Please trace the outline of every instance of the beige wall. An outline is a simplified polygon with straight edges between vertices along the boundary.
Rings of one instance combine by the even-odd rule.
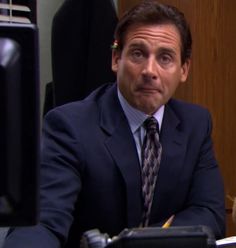
[[[40,57],[40,85],[41,93],[40,97],[41,105],[41,110],[43,107],[45,91],[45,87],[46,83],[51,81],[52,79],[51,60],[51,27],[52,19],[55,13],[64,0],[38,0],[37,3],[37,19],[39,30],[39,35]]]

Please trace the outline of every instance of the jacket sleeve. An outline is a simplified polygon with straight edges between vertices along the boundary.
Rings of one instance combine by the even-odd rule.
[[[46,228],[41,225],[36,225],[38,226],[28,227],[23,227],[13,228],[9,229],[8,233],[5,239],[3,246],[3,248],[24,248],[28,247],[41,248],[57,248],[61,247],[59,239],[51,232]]]
[[[223,181],[221,176],[219,167],[216,161],[214,154],[212,141],[211,137],[212,125],[210,114],[207,112],[207,125],[208,127],[205,136],[201,145],[198,157],[192,176],[191,183],[188,195],[185,203],[185,207],[180,211],[176,213],[173,223],[174,226],[199,225],[205,225],[211,228],[217,239],[224,237],[225,233],[225,215],[224,192]]]
[[[79,163],[78,154],[78,144],[76,140],[73,126],[71,125],[71,121],[66,117],[62,111],[54,109],[45,116],[45,121],[43,126],[41,152],[42,150],[41,160],[40,175],[40,219],[38,225],[30,227],[23,227],[11,228],[5,240],[4,248],[12,247],[17,248],[23,248],[27,247],[31,248],[59,248],[66,241],[73,219],[73,213],[78,196],[81,189],[81,182],[79,173],[76,167]]]

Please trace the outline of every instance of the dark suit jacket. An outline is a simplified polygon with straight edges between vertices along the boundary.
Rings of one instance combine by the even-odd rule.
[[[116,84],[104,86],[94,92],[85,100],[68,104],[57,108],[51,111],[46,115],[43,131],[42,153],[41,210],[40,225],[33,228],[16,229],[8,238],[8,247],[24,247],[16,244],[15,240],[23,236],[28,247],[43,247],[58,248],[58,238],[63,243],[69,234],[66,247],[78,247],[81,233],[89,229],[97,228],[102,232],[107,232],[111,236],[118,234],[121,230],[127,227],[137,227],[141,219],[142,209],[140,167],[135,144],[129,125],[120,105],[117,95]],[[163,148],[163,153],[153,201],[150,224],[160,226],[170,215],[175,214],[173,225],[205,225],[210,226],[218,239],[224,236],[224,195],[222,181],[213,151],[211,137],[211,120],[208,111],[198,106],[171,99],[166,106],[160,137]]]

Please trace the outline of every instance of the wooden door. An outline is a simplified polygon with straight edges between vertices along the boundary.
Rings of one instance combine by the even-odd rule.
[[[181,86],[176,93],[176,97],[182,99],[205,106],[210,110],[213,120],[213,136],[216,154],[223,176],[225,185],[226,197],[227,227],[227,236],[232,235],[236,235],[236,230],[232,222],[231,214],[232,210],[232,202],[228,199],[227,195],[234,197],[236,196],[236,31],[235,18],[236,0],[160,0],[160,2],[170,4],[175,6],[185,13],[185,15],[190,24],[193,38],[193,54],[192,59],[191,72],[187,83]],[[119,0],[119,14],[120,14],[141,0]]]

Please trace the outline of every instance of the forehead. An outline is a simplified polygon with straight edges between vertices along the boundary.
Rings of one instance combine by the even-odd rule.
[[[158,25],[143,25],[133,26],[128,29],[125,38],[124,46],[128,46],[132,45],[136,43],[139,44],[139,43],[148,45],[156,47],[159,46],[170,47],[174,49],[180,50],[181,46],[181,41],[179,32],[175,25],[171,24],[162,24]]]

